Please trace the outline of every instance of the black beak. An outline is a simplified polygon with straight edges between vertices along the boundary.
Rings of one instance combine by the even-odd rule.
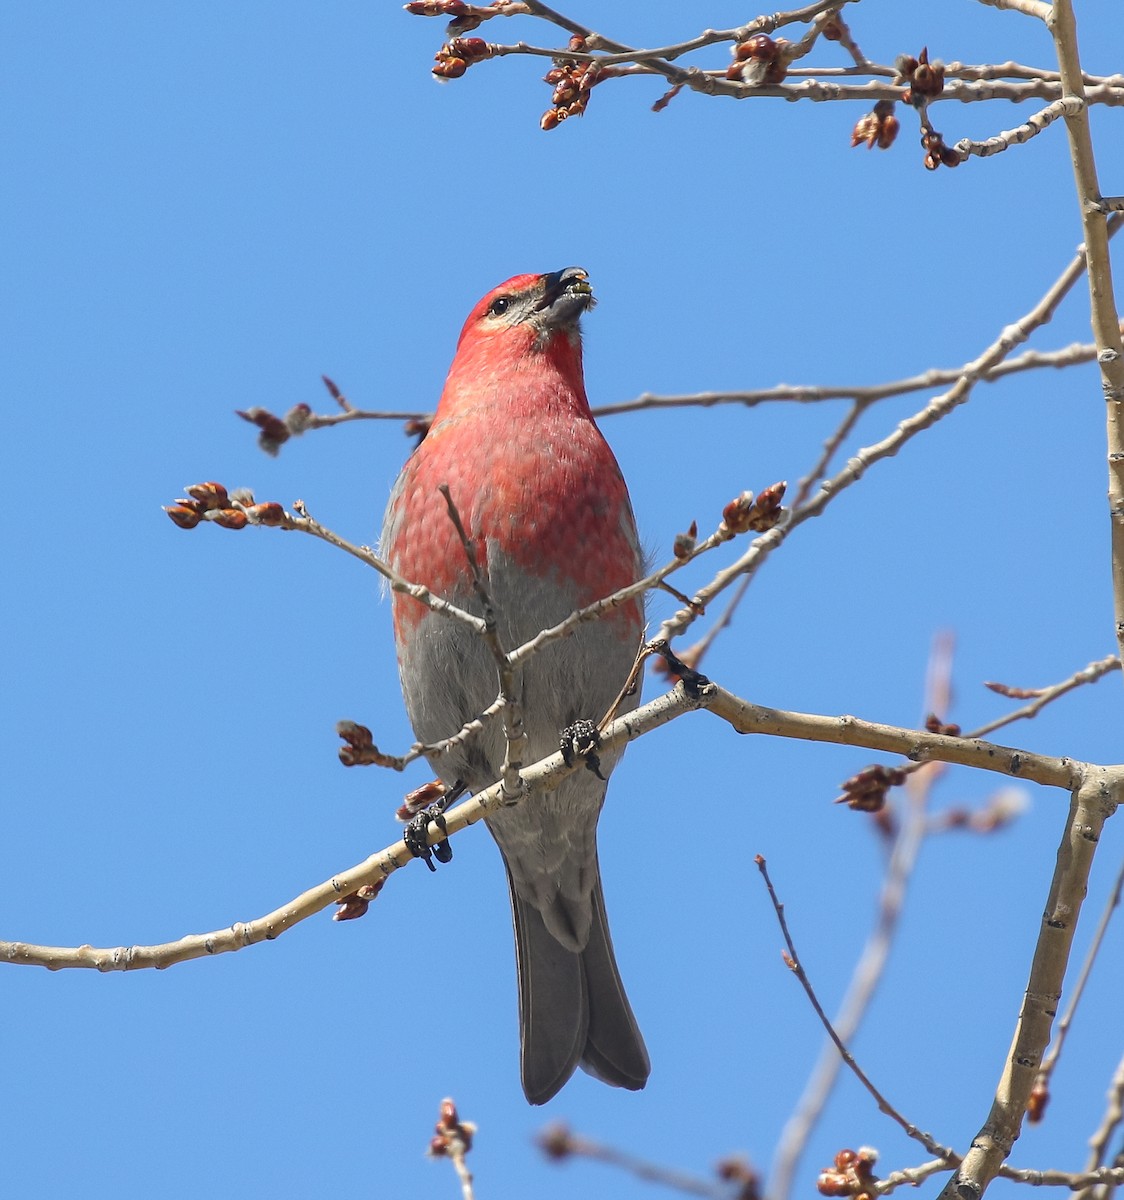
[[[575,323],[579,316],[595,302],[587,271],[578,267],[569,267],[543,276],[543,292],[535,307],[536,312],[543,314],[552,325],[563,325]]]

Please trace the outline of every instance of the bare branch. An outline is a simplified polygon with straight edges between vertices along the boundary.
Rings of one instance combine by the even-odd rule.
[[[1058,787],[1075,788],[1091,772],[1119,787],[1124,768],[1096,768],[1069,758],[1051,758],[980,741],[859,721],[851,716],[833,717],[788,712],[756,706],[709,682],[695,690],[680,685],[611,723],[602,734],[602,747],[608,753],[690,711],[705,707],[743,733],[763,733],[899,753],[913,760],[953,762]],[[256,920],[154,946],[120,946],[113,948],[37,946],[17,941],[0,941],[0,961],[45,967],[50,969],[85,968],[108,972],[152,967],[161,968],[240,949],[281,936],[293,926],[365,886],[378,885],[413,858],[402,841],[398,841]],[[479,821],[497,806],[508,803],[500,782],[447,811],[443,830],[431,823],[429,837],[438,842]],[[583,763],[567,764],[560,752],[523,769],[524,797],[551,790]]]
[[[1046,1050],[1099,837],[1105,820],[1113,813],[1123,789],[1120,775],[1093,769],[1073,792],[1021,1010],[991,1110],[961,1164],[941,1193],[941,1200],[977,1200],[998,1173],[1018,1137],[1043,1054]]]
[[[1042,1064],[1035,1087],[1045,1088],[1057,1064],[1076,1011],[1081,999],[1114,912],[1120,905],[1124,884],[1124,864],[1123,862],[1102,913],[1065,1012],[1058,1022],[1052,1046]],[[1100,1165],[1100,1160],[1089,1163],[1089,1170]]]
[[[1092,324],[1107,411],[1107,439],[1111,541],[1111,561],[1117,646],[1124,653],[1124,347],[1114,295],[1108,239],[1121,214],[1107,218],[1099,208],[1100,194],[1087,109],[1083,107],[1065,118],[1089,264],[1088,275]],[[1071,0],[1054,0],[1047,23],[1054,38],[1062,82],[1066,93],[1087,101],[1088,92],[1083,81],[1078,48],[1076,24]]]

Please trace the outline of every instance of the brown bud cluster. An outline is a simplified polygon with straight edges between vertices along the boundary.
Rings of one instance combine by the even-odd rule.
[[[925,151],[924,165],[927,170],[935,170],[942,165],[952,168],[960,165],[962,160],[959,152],[952,148],[946,146],[940,133],[930,129],[924,132],[921,141],[922,146]]]
[[[457,37],[441,47],[435,56],[435,64],[431,72],[440,79],[450,79],[462,77],[469,66],[491,56],[491,47],[484,39],[477,37]]]
[[[845,803],[853,810],[877,814],[883,809],[889,788],[905,783],[906,772],[900,768],[893,768],[880,764],[874,764],[848,779],[841,785],[842,793],[834,803]]]
[[[782,38],[775,40],[765,34],[757,34],[744,42],[735,44],[733,51],[734,61],[726,71],[726,78],[755,86],[777,85],[784,81],[791,58],[791,43]]]
[[[944,91],[945,65],[938,60],[930,63],[927,48],[923,48],[917,58],[907,55],[898,56],[894,64],[898,74],[895,84],[910,84],[903,96],[904,102],[920,108]]]
[[[857,1151],[846,1149],[839,1151],[834,1158],[833,1168],[822,1171],[817,1180],[817,1189],[821,1195],[832,1197],[853,1197],[857,1200],[872,1200],[873,1186],[878,1181],[872,1170],[877,1158],[876,1151],[868,1147],[862,1147]]]
[[[716,1175],[722,1182],[737,1185],[730,1194],[731,1200],[759,1200],[760,1192],[759,1176],[749,1161],[742,1157],[733,1156],[720,1160],[715,1167]]]
[[[764,532],[778,524],[783,512],[781,504],[787,486],[785,482],[778,482],[766,488],[754,498],[753,492],[743,492],[723,508],[722,527],[730,537],[750,531]]]
[[[441,1102],[439,1119],[435,1126],[435,1134],[430,1143],[427,1153],[433,1157],[462,1156],[470,1150],[477,1128],[474,1123],[460,1120],[455,1104],[451,1098],[447,1098]]]
[[[185,487],[187,495],[179,498],[171,505],[164,506],[164,510],[177,527],[191,530],[203,521],[209,521],[228,529],[242,529],[248,524],[278,526],[284,524],[287,518],[284,508],[276,502],[256,503],[252,493],[246,489],[239,489],[230,494],[221,483],[210,481]]]
[[[928,733],[959,737],[961,733],[961,728],[958,724],[942,722],[935,713],[929,713],[926,717],[924,727]]]
[[[876,145],[881,149],[888,149],[893,143],[899,131],[900,123],[894,114],[895,108],[894,101],[882,100],[877,102],[872,111],[860,118],[853,128],[851,139],[852,149],[864,142],[869,150]]]
[[[347,767],[368,765],[387,766],[397,766],[397,760],[381,752],[373,742],[373,736],[369,728],[355,722],[345,720],[337,723],[336,732],[345,744],[338,748],[338,756],[342,764]]]
[[[278,453],[281,445],[291,437],[302,433],[309,425],[312,413],[309,405],[302,403],[290,409],[282,419],[268,410],[260,407],[253,407],[247,410],[236,410],[236,414],[259,428],[258,445],[267,453],[275,457]]]
[[[551,130],[570,117],[583,115],[587,106],[591,89],[598,81],[600,69],[594,61],[556,60],[556,65],[543,77],[544,82],[553,85],[552,107],[544,112],[540,120],[540,127],[545,131]],[[582,49],[584,45],[577,37],[571,40],[571,49]]]
[[[373,884],[365,885],[349,895],[339,898],[334,902],[339,906],[333,917],[334,922],[357,919],[364,916],[370,904],[377,896],[385,883],[385,878]]]
[[[1040,1122],[1044,1119],[1045,1113],[1050,1097],[1048,1085],[1044,1079],[1040,1077],[1033,1086],[1029,1098],[1026,1112],[1028,1121],[1035,1124]]]
[[[177,499],[174,505],[165,506],[164,510],[179,528],[189,529],[193,528],[205,519],[217,520],[217,514],[231,512],[231,502],[226,488],[219,483],[213,481],[190,485],[185,490],[188,496]]]

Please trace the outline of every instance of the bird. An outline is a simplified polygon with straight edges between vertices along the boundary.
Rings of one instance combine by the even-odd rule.
[[[483,612],[462,540],[440,488],[444,485],[478,559],[504,650],[512,650],[575,611],[639,580],[645,565],[630,498],[619,464],[592,417],[584,383],[580,318],[596,301],[585,269],[572,267],[548,273],[516,275],[477,302],[464,324],[432,423],[401,471],[388,502],[380,544],[381,555],[398,574],[476,615]],[[579,1067],[611,1086],[641,1090],[651,1073],[648,1052],[619,975],[606,916],[596,843],[597,824],[618,750],[590,760],[555,788],[493,811],[486,820],[507,869],[516,946],[523,1092],[532,1105],[547,1103]],[[611,709],[634,666],[643,636],[643,603],[633,598],[543,647],[516,672],[516,689],[527,739],[526,763],[558,751],[560,735],[579,721],[598,721]],[[395,591],[392,610],[399,673],[409,719],[421,744],[446,740],[495,701],[500,687],[494,655],[473,629]],[[501,777],[505,747],[502,721],[492,717],[477,734],[427,758],[446,788],[478,792]],[[639,701],[636,686],[615,711],[628,713]]]

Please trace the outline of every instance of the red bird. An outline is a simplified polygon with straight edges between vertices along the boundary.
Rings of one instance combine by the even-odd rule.
[[[574,611],[636,581],[642,574],[642,558],[629,496],[617,462],[591,416],[583,380],[579,318],[595,301],[584,269],[569,268],[548,274],[516,276],[483,297],[464,325],[432,426],[406,464],[391,494],[382,535],[382,552],[396,572],[464,608],[480,613],[467,560],[438,485],[446,484],[486,576],[504,649],[514,649]],[[581,769],[550,791],[487,818],[506,865],[510,887],[519,977],[522,1084],[531,1104],[546,1103],[580,1066],[608,1084],[640,1090],[651,1072],[648,1055],[618,973],[608,928],[596,850],[596,828],[607,785],[594,771]],[[638,599],[548,645],[524,665],[517,682],[531,763],[557,751],[562,731],[580,719],[599,720],[611,706],[633,665],[642,637],[643,609]],[[393,615],[401,682],[410,719],[419,741],[432,743],[448,737],[489,706],[499,693],[496,665],[484,642],[462,624],[434,613],[409,596],[393,595]],[[492,785],[501,775],[505,746],[501,720],[492,718],[474,738],[429,760],[443,782],[477,791]],[[620,755],[602,756],[600,771],[606,777]]]

